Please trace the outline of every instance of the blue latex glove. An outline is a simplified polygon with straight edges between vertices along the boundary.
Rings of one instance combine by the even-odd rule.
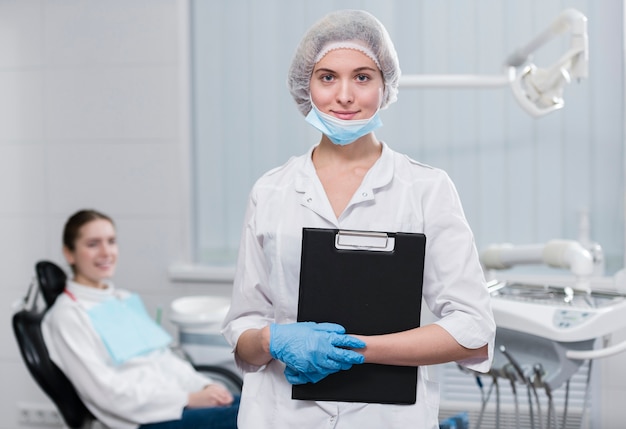
[[[362,348],[366,345],[363,341],[345,334],[345,329],[340,325],[332,323],[299,322],[290,324],[270,324],[270,352],[273,357],[285,363],[288,369],[284,372],[288,381],[293,384],[302,384],[308,382],[316,382],[330,374],[350,368],[354,364],[360,364],[364,362],[364,356],[347,348]]]
[[[293,385],[297,385],[309,383],[316,383],[331,374],[340,371],[329,371],[322,373],[318,372],[300,373],[288,366],[285,367],[284,373],[285,377],[289,383]],[[353,365],[348,365],[347,367],[341,369],[348,369]]]

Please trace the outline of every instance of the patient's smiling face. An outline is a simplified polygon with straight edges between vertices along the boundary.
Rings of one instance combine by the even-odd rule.
[[[96,219],[85,224],[80,228],[79,233],[74,243],[74,249],[70,250],[64,247],[64,254],[69,264],[74,266],[74,281],[86,286],[97,287],[104,287],[104,281],[112,277],[115,271],[118,253],[115,227],[109,220],[103,219]]]

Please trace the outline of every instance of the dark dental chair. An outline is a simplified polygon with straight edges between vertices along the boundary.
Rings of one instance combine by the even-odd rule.
[[[72,429],[89,428],[95,419],[78,396],[72,384],[63,373],[50,359],[41,331],[41,321],[45,313],[65,287],[66,273],[54,263],[46,261],[36,263],[36,273],[39,290],[32,283],[25,300],[25,304],[29,301],[33,303],[31,308],[25,307],[14,314],[12,320],[14,332],[24,361],[30,373],[40,387],[54,403],[68,427]],[[37,292],[41,292],[45,306],[40,310],[36,304]]]

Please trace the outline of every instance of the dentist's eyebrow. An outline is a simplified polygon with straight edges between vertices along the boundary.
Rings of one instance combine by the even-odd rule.
[[[353,70],[352,73],[362,73],[360,72],[368,71],[373,73],[377,73],[379,70],[375,68],[367,66],[362,66],[364,67],[359,67]],[[322,73],[320,74],[337,74],[337,71],[334,70],[329,68],[323,68],[325,67],[317,69],[312,73],[315,75]]]
[[[365,71],[378,72],[378,69],[372,67],[366,66],[362,66],[364,67],[360,67],[354,70],[354,72],[360,72]]]

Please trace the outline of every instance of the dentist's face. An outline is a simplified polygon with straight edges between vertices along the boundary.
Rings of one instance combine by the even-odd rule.
[[[315,65],[310,84],[311,99],[320,111],[344,120],[370,119],[380,107],[384,85],[382,75],[375,62],[369,57],[360,51],[352,49],[336,49],[330,51]]]
[[[74,266],[74,281],[83,285],[95,287],[104,287],[103,281],[112,277],[114,273],[118,254],[118,249],[115,229],[112,223],[104,219],[97,219],[87,223],[80,228],[78,236],[75,242],[74,251],[64,248],[65,256],[69,264]]]

